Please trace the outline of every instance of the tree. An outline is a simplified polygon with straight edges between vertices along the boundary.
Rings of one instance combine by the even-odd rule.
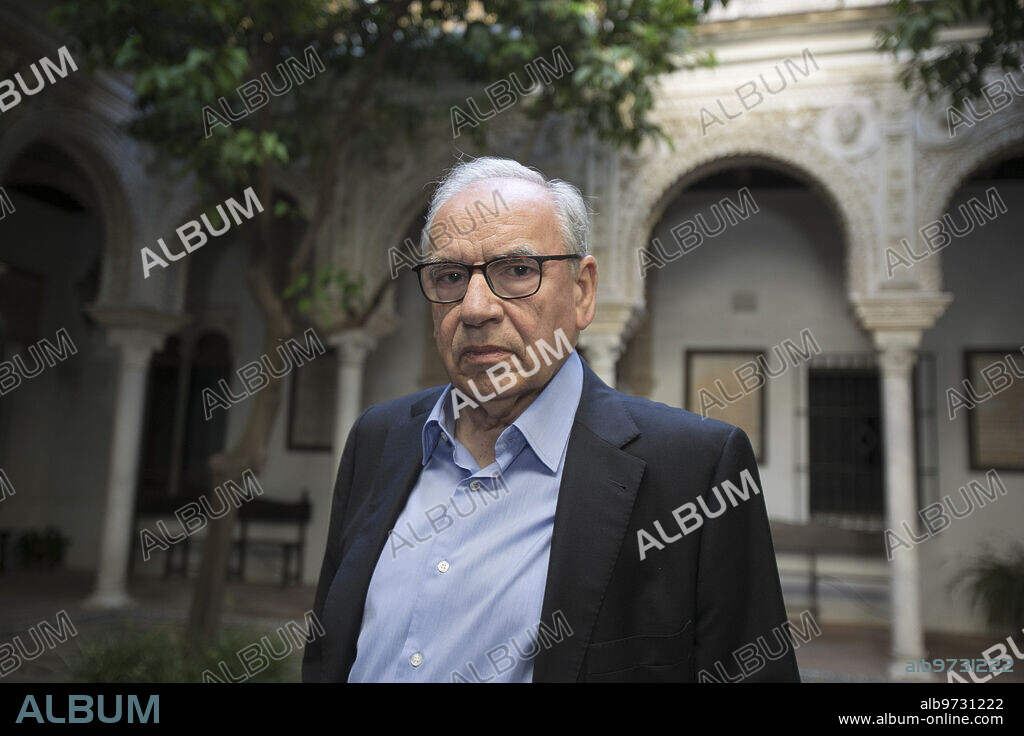
[[[981,98],[987,72],[995,68],[1004,71],[1021,70],[1024,53],[1024,11],[1019,0],[932,0],[928,2],[913,2],[909,0],[895,0],[894,5],[895,25],[879,30],[877,48],[896,56],[909,51],[911,55],[900,75],[901,81],[908,90],[918,82],[930,99],[948,93],[957,109],[962,109],[965,99],[977,100]],[[945,30],[973,25],[987,28],[987,33],[977,42],[942,43],[939,50],[940,36]]]
[[[213,203],[252,187],[260,202],[272,202],[275,218],[294,214],[288,202],[277,196],[281,174],[295,167],[316,184],[316,194],[282,276],[273,266],[280,249],[273,220],[264,214],[255,225],[246,280],[264,323],[266,353],[296,333],[301,309],[312,304],[308,289],[341,295],[331,329],[364,324],[392,282],[387,278],[366,294],[358,274],[321,272],[309,278],[310,258],[335,195],[339,172],[347,157],[401,129],[413,141],[420,120],[446,123],[450,104],[429,109],[403,102],[394,85],[430,85],[443,95],[448,82],[493,83],[536,59],[568,58],[572,69],[544,85],[516,108],[536,121],[559,113],[611,145],[636,147],[647,137],[661,133],[646,117],[653,104],[652,82],[657,75],[709,60],[687,52],[688,33],[714,0],[606,0],[596,2],[553,0],[231,0],[106,0],[91,3],[63,2],[52,17],[78,39],[92,64],[127,75],[133,80],[137,112],[129,127],[131,134],[170,157]],[[251,412],[238,443],[210,459],[212,487],[239,477],[244,470],[262,471],[281,396],[280,381],[274,379],[251,399]],[[191,609],[188,640],[197,646],[211,639],[219,619],[234,516],[211,521]],[[304,78],[280,97],[264,100],[267,77],[280,89],[284,82],[274,74],[291,68]],[[473,126],[475,135],[483,135],[484,126]]]

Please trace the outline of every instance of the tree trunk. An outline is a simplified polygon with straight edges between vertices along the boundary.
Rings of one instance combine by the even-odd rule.
[[[196,651],[213,641],[220,620],[227,569],[232,551],[232,540],[236,509],[231,505],[229,512],[220,518],[210,520],[198,577],[196,581],[186,634],[187,645]],[[269,383],[251,397],[252,408],[242,435],[231,451],[214,455],[210,461],[212,487],[222,486],[228,479],[240,484],[243,471],[251,470],[258,476],[264,469],[270,436],[280,403],[282,388],[281,380],[268,375]],[[250,290],[260,307],[267,325],[264,347],[265,354],[272,354],[282,341],[292,336],[292,324],[285,313],[282,302],[274,293],[270,276],[261,263],[250,268],[247,274]]]
[[[393,27],[385,28],[374,59],[351,96],[347,113],[341,116],[318,176],[312,216],[289,264],[289,282],[293,282],[306,265],[313,252],[317,237],[334,201],[340,158],[345,145],[363,122],[366,95],[377,80],[387,54],[393,45]],[[186,647],[196,650],[213,641],[222,611],[227,568],[232,550],[232,537],[236,510],[232,508],[222,518],[208,521],[208,533],[191,606],[186,634]],[[268,376],[270,383],[258,391],[252,399],[253,407],[242,436],[230,452],[214,455],[210,460],[212,488],[231,480],[238,482],[243,471],[250,469],[258,475],[264,469],[271,430],[279,408],[281,395],[281,380]],[[255,257],[247,273],[247,283],[266,325],[264,354],[271,354],[283,340],[292,337],[293,325],[281,298],[274,290],[269,255],[272,242],[269,221],[261,217]],[[270,165],[264,164],[259,168],[257,186],[260,201],[273,201]],[[377,307],[388,284],[380,286],[367,306],[354,322],[361,325]]]
[[[210,520],[201,564],[191,607],[187,640],[197,648],[212,641],[217,629],[222,609],[226,572],[232,551],[232,535],[237,509],[231,504],[229,513],[217,519]],[[281,393],[281,380],[271,378],[269,383],[252,398],[253,408],[245,432],[236,445],[227,453],[215,455],[211,460],[212,484],[217,487],[230,480],[240,484],[242,473],[250,469],[258,476],[264,467],[269,434],[280,403]],[[280,343],[268,336],[265,348],[269,353]]]

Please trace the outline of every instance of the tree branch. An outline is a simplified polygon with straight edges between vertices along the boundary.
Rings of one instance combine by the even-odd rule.
[[[335,132],[317,184],[317,195],[312,216],[307,229],[289,265],[289,282],[293,282],[305,267],[336,191],[336,177],[340,152],[344,144],[361,123],[365,107],[365,97],[383,69],[387,55],[394,44],[394,33],[396,26],[393,19],[382,31],[375,53],[373,61],[351,96],[346,113],[341,117],[342,122]]]

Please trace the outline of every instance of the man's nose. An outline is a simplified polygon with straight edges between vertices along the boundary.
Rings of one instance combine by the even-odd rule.
[[[490,288],[483,273],[478,271],[471,274],[466,293],[462,300],[460,317],[463,322],[473,325],[478,325],[490,319],[500,319],[502,312],[501,299]]]

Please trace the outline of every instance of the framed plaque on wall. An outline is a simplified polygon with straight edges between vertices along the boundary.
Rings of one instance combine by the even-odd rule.
[[[684,351],[685,376],[684,397],[686,410],[740,427],[747,434],[759,463],[766,462],[764,432],[765,398],[764,376],[759,359],[763,360],[764,350],[755,349],[697,349]],[[741,383],[741,378],[748,383],[761,383],[759,387],[747,391]],[[753,375],[762,375],[762,381],[752,381]],[[751,362],[756,368],[756,373],[748,369]],[[748,368],[740,370],[747,363]]]
[[[968,433],[970,464],[972,470],[995,470],[1024,471],[1024,379],[1019,377],[1024,371],[1024,357],[1020,353],[1020,348],[965,350],[965,376],[974,394],[969,395],[967,386],[961,386],[956,393],[963,391],[963,398],[974,404],[973,408],[968,404]]]

